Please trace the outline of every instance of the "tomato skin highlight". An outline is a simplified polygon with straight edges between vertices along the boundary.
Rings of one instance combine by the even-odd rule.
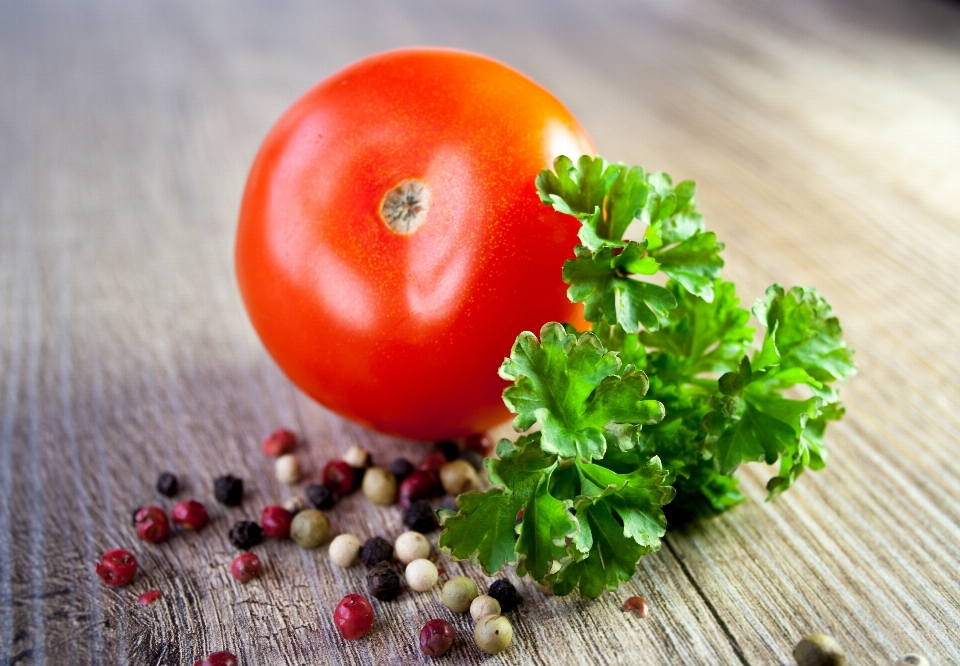
[[[234,259],[240,290],[251,321],[269,353],[297,386],[320,403],[346,417],[383,432],[418,439],[455,438],[486,430],[509,417],[500,397],[505,384],[496,371],[521,330],[538,331],[543,322],[578,320],[577,308],[568,301],[560,270],[577,241],[578,222],[540,203],[533,181],[560,153],[575,157],[596,152],[579,123],[549,92],[509,67],[480,55],[445,49],[402,49],[365,58],[319,83],[291,106],[268,133],[250,171],[241,208]],[[396,185],[414,178],[429,190],[429,207],[420,227],[406,236],[389,229],[379,211],[384,198]]]

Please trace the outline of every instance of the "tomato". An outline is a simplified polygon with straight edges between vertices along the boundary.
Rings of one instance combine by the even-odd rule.
[[[485,430],[508,417],[500,396],[505,385],[496,372],[521,330],[538,331],[544,322],[574,320],[578,313],[566,298],[560,270],[576,243],[577,222],[538,201],[535,176],[561,153],[575,157],[596,152],[580,124],[554,96],[522,74],[487,57],[455,50],[424,48],[392,51],[365,58],[323,80],[294,103],[269,131],[251,168],[241,206],[234,260],[241,294],[255,330],[278,365],[301,390],[339,414],[383,432],[419,439],[454,438]]]

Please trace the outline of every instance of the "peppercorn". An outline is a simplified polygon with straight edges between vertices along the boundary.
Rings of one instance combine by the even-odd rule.
[[[356,486],[356,471],[347,463],[341,460],[331,460],[326,463],[322,469],[321,474],[322,483],[328,487],[335,495],[342,497],[348,494],[354,490]]]
[[[274,505],[265,507],[261,513],[261,522],[264,535],[272,538],[281,539],[288,538],[290,531],[290,527],[294,514],[283,507]]]
[[[432,657],[439,657],[449,651],[455,641],[456,633],[454,627],[448,622],[441,619],[434,619],[426,623],[422,629],[419,638],[419,643],[421,651],[425,654]]]
[[[460,449],[457,443],[451,440],[442,440],[434,443],[430,453],[441,453],[448,462],[458,459],[460,455]]]
[[[795,648],[793,654],[798,666],[843,666],[847,663],[843,649],[833,637],[825,634],[813,634],[802,639]]]
[[[307,509],[296,514],[291,523],[290,536],[293,541],[303,548],[315,548],[319,546],[329,537],[330,527],[328,519],[321,511],[313,509]]]
[[[476,451],[483,456],[488,456],[494,451],[496,443],[494,439],[485,433],[480,433],[468,436],[465,440],[465,450],[469,450]]]
[[[290,452],[295,448],[297,440],[296,434],[289,430],[283,429],[278,429],[273,432],[264,439],[262,443],[262,448],[264,453],[269,456],[276,457]]]
[[[366,565],[371,567],[381,562],[388,562],[392,560],[393,556],[393,546],[385,539],[378,536],[369,538],[365,541],[361,549],[360,556],[361,561]]]
[[[372,607],[364,597],[352,593],[345,596],[336,607],[334,614],[334,622],[345,640],[355,640],[360,638],[371,630],[375,619]]]
[[[410,588],[418,592],[424,592],[432,588],[437,582],[439,574],[438,570],[435,564],[429,560],[420,558],[422,559],[415,559],[406,566],[404,574],[406,582]]]
[[[172,513],[173,522],[182,528],[190,530],[198,530],[206,526],[209,520],[208,512],[203,504],[195,500],[187,500],[177,503],[174,507]]]
[[[461,455],[461,459],[466,461],[478,472],[482,470],[484,466],[483,460],[485,459],[481,453],[473,449],[465,449]]]
[[[397,484],[396,477],[388,471],[379,467],[370,467],[366,472],[362,484],[362,490],[365,496],[373,503],[382,506],[387,506],[391,504],[396,500],[397,492]]]
[[[507,579],[501,578],[493,582],[490,586],[488,594],[499,602],[502,612],[509,612],[515,610],[522,601],[522,599],[514,585]]]
[[[229,474],[217,477],[214,482],[215,497],[221,503],[228,506],[238,506],[241,502],[243,494],[243,481],[239,478]]]
[[[143,606],[148,606],[162,596],[162,591],[153,589],[155,590],[147,590],[138,597],[138,603]]]
[[[624,612],[633,611],[639,618],[645,618],[649,615],[650,607],[649,603],[645,598],[638,596],[631,596],[622,605],[621,610]]]
[[[107,585],[120,586],[127,584],[133,579],[137,571],[137,562],[133,554],[123,549],[115,549],[104,552],[100,562],[95,562],[95,572]]]
[[[387,601],[395,599],[399,595],[400,589],[400,579],[398,574],[392,570],[387,562],[383,561],[372,568],[367,574],[367,583],[371,595],[382,601]]]
[[[387,468],[396,478],[400,483],[416,469],[409,460],[401,457],[394,460]]]
[[[260,575],[263,569],[262,564],[258,556],[251,552],[245,552],[236,557],[231,566],[231,573],[234,578],[242,583],[246,583]]]
[[[179,482],[177,477],[171,472],[163,472],[158,477],[156,484],[156,490],[161,494],[167,497],[172,497],[176,495],[179,490]]]
[[[429,504],[423,500],[418,500],[410,504],[405,510],[403,514],[403,523],[407,528],[424,534],[432,532],[439,526],[436,514]]]
[[[224,651],[220,651],[209,655],[203,659],[195,662],[193,666],[238,666],[239,663],[237,657],[231,653]]]
[[[441,601],[447,608],[454,612],[459,613],[466,612],[470,607],[473,600],[479,596],[479,591],[475,582],[470,578],[462,576],[450,578],[441,589]]]
[[[305,503],[303,499],[295,496],[285,500],[281,506],[292,514],[296,514],[297,513],[305,508]]]
[[[275,463],[275,475],[278,481],[287,485],[291,485],[295,484],[300,480],[302,472],[299,459],[294,454],[284,454],[276,458]]]
[[[352,445],[343,453],[342,460],[348,463],[352,468],[365,468],[371,465],[371,457],[369,451],[357,445]]]
[[[499,602],[489,595],[480,595],[471,602],[470,609],[470,613],[474,621],[478,621],[483,617],[490,615],[501,615],[501,608]]]
[[[923,656],[915,654],[903,654],[897,661],[894,666],[930,666],[929,661]]]
[[[431,549],[429,541],[421,533],[414,531],[409,531],[401,534],[396,540],[394,546],[394,553],[397,560],[404,564],[408,564],[414,560],[429,557]]]
[[[355,536],[351,534],[341,534],[334,538],[329,547],[329,554],[332,561],[339,566],[344,568],[352,566],[358,561],[360,552],[362,545],[359,539]]]
[[[232,544],[237,548],[243,550],[247,550],[259,544],[263,541],[263,532],[259,524],[255,522],[246,520],[235,523],[229,532],[229,538]]]
[[[321,484],[311,484],[305,488],[305,494],[308,502],[314,509],[325,510],[332,508],[335,503],[335,497],[332,490],[325,485]]]
[[[399,491],[399,505],[403,508],[407,508],[413,501],[432,498],[439,494],[439,480],[436,474],[418,469],[412,473],[400,484]]]
[[[134,516],[134,522],[138,536],[143,540],[152,543],[160,543],[166,539],[170,530],[170,524],[167,515],[160,507],[152,506],[146,506],[139,509]]]
[[[488,615],[481,618],[477,623],[474,633],[475,643],[482,651],[491,654],[496,654],[506,649],[512,640],[513,634],[513,629],[509,620],[501,615]]]
[[[445,455],[441,451],[436,451],[429,454],[417,465],[417,470],[427,472],[437,476],[440,470],[448,461]]]
[[[458,495],[462,493],[479,490],[479,479],[475,469],[466,460],[457,460],[446,464],[440,469],[439,476],[442,486],[445,492],[451,495]]]

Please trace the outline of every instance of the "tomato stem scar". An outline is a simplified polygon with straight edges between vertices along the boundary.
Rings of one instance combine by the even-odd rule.
[[[416,179],[407,179],[402,181],[386,193],[381,203],[380,210],[380,215],[385,224],[394,232],[403,235],[409,235],[416,231],[424,221],[430,206],[430,192],[424,183]]]

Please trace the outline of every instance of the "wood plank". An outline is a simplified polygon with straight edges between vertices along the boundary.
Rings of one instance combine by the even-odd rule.
[[[365,589],[362,567],[344,572],[329,565],[325,547],[310,553],[285,542],[258,548],[268,568],[264,578],[241,587],[227,573],[234,552],[225,535],[232,522],[301,491],[280,485],[258,448],[260,436],[276,425],[294,424],[310,441],[302,453],[309,481],[325,460],[358,442],[379,456],[418,455],[424,445],[387,439],[341,420],[297,393],[266,356],[243,314],[232,276],[232,234],[246,170],[265,131],[285,107],[314,81],[366,53],[411,43],[447,44],[489,53],[528,73],[569,103],[606,156],[696,179],[708,225],[727,241],[727,273],[749,303],[772,281],[817,285],[833,304],[858,355],[860,374],[844,391],[848,418],[830,431],[831,463],[773,504],[763,504],[764,469],[743,475],[750,502],[725,515],[670,534],[662,552],[644,559],[633,582],[597,601],[547,597],[510,573],[527,600],[516,620],[516,646],[490,660],[470,646],[471,622],[453,618],[462,640],[450,663],[792,663],[791,648],[804,633],[823,629],[837,636],[855,663],[884,663],[907,651],[922,651],[936,664],[960,660],[960,463],[956,461],[960,309],[955,289],[960,235],[960,6],[939,2],[847,2],[435,3],[407,3],[285,3],[231,8],[195,3],[25,3],[0,6],[0,515],[0,664],[190,663],[207,650],[232,649],[247,664],[428,662],[414,647],[420,625],[438,613],[437,591],[378,605],[379,629],[364,641],[346,644],[332,626],[331,610],[345,592]],[[205,531],[146,548],[133,537],[129,512],[158,498],[151,486],[162,468],[180,472],[188,494],[208,501],[214,523]],[[330,515],[335,532],[399,534],[398,508],[378,509],[353,496]],[[126,589],[106,589],[92,574],[92,561],[104,550],[122,545],[136,552],[144,572]],[[228,470],[249,479],[244,507],[229,510],[212,502],[211,478]],[[643,622],[618,610],[630,593],[650,597],[655,611]],[[135,605],[136,594],[156,586],[166,595],[148,609]],[[445,563],[446,571],[491,580],[469,565]]]

